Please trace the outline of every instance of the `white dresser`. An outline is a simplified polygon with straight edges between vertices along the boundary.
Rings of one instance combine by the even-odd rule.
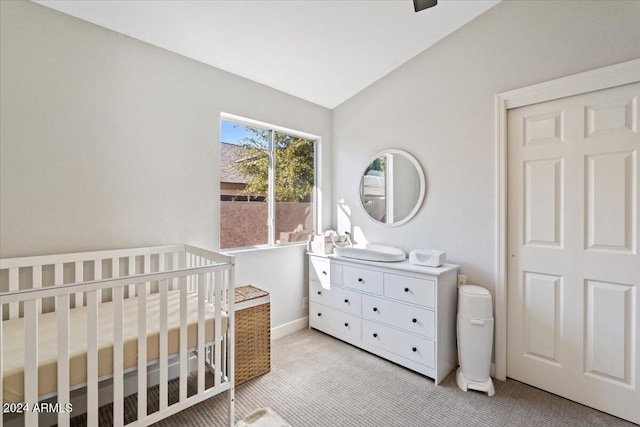
[[[406,261],[393,263],[373,262],[313,254],[309,254],[309,326],[434,379],[437,385],[457,366],[456,335],[457,265],[447,264],[438,268],[415,266]]]

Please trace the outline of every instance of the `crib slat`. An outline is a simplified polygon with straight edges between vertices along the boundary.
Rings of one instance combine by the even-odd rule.
[[[193,292],[197,292],[197,275],[192,275],[191,278],[191,287],[190,291]],[[194,254],[190,254],[190,265],[192,268],[196,266],[196,258]]]
[[[213,303],[214,299],[214,276],[211,274],[207,274],[207,299],[208,301]]]
[[[68,294],[56,297],[57,333],[58,334],[57,341],[58,349],[57,368],[58,402],[63,406],[70,402],[69,356],[70,327],[69,314],[69,305],[70,299]],[[69,427],[70,414],[65,411],[58,412],[58,424],[60,427],[64,426]],[[56,281],[59,275],[56,272]],[[63,266],[57,263],[56,270],[58,265]]]
[[[32,272],[33,276],[32,277],[32,287],[35,289],[42,287],[42,265],[34,265]],[[38,314],[42,314],[42,303],[39,297],[36,301],[37,310]]]
[[[111,261],[111,277],[112,279],[121,277],[120,276],[120,261],[119,257],[113,257]],[[113,289],[112,292],[112,301],[113,299]]]
[[[92,426],[98,425],[98,299],[97,290],[86,292],[87,299],[86,303],[87,307],[87,425]]]
[[[75,263],[75,278],[74,280],[76,283],[83,282],[84,267],[82,261],[80,261]],[[83,296],[83,292],[79,292],[75,294],[75,300],[74,307],[80,307],[84,305]]]
[[[122,427],[124,422],[124,387],[123,356],[123,286],[114,287],[112,296],[114,311],[114,340],[113,355],[114,377],[113,384],[114,390],[113,413],[113,423],[114,427]]]
[[[158,261],[157,265],[156,272],[160,272],[165,271],[165,257],[166,253],[161,252],[157,254],[158,256]],[[154,283],[156,293],[157,292],[159,292],[160,281],[156,281]]]
[[[144,257],[143,269],[143,273],[150,273],[151,271],[151,258],[150,254],[146,254]],[[145,286],[146,292],[147,294],[151,292],[151,282],[146,282],[146,288]]]
[[[135,256],[129,256],[128,267],[128,275],[133,277],[136,273]],[[128,297],[130,298],[134,296],[135,286],[135,284],[132,284],[128,286]]]
[[[102,259],[98,259],[94,260],[94,280],[98,280],[102,279]],[[97,291],[98,298],[98,302],[101,303],[103,302],[102,297],[102,291],[101,289]]]
[[[138,390],[138,403],[137,420],[140,421],[147,417],[147,354],[146,313],[146,303],[147,295],[145,291],[147,285],[143,284],[137,284],[138,306],[138,364],[137,368]]]
[[[159,391],[160,411],[162,412],[167,409],[168,403],[167,385],[168,381],[168,347],[167,324],[168,310],[167,291],[168,281],[164,280],[159,283],[160,303],[160,319],[159,342],[160,362]]]
[[[64,280],[63,269],[63,264],[61,263],[56,263],[54,269],[54,286],[61,285],[62,285]],[[58,298],[54,299],[54,311],[58,311],[58,300],[59,302]],[[67,309],[69,306],[69,302],[67,299]]]
[[[216,387],[220,385],[221,381],[221,348],[222,344],[221,340],[222,332],[222,320],[221,316],[222,306],[222,300],[221,279],[222,275],[219,271],[215,275],[211,273],[208,274],[214,278],[214,297],[213,301],[215,312],[214,340],[215,344],[214,349],[214,386]]]
[[[38,402],[38,320],[37,312],[36,300],[29,300],[24,302],[24,347],[25,351],[24,370],[24,392],[25,402],[31,407]],[[38,426],[38,413],[33,411],[27,411],[25,414],[25,424],[31,426]]]
[[[173,269],[175,270],[179,268],[179,256],[178,252],[174,252],[172,255],[172,262],[171,264]],[[178,283],[178,278],[174,278],[172,282],[173,282],[171,286],[171,290],[173,290],[177,289]]]
[[[191,254],[187,253],[185,253],[185,268],[190,268],[192,265],[192,258]],[[192,286],[192,282],[193,278],[190,274],[186,277],[187,287],[188,291],[191,292],[193,291]]]
[[[9,291],[17,291],[19,288],[19,270],[17,267],[9,269]],[[14,319],[18,317],[19,311],[19,303],[9,303],[9,319]]]
[[[205,274],[198,274],[197,279],[198,315],[198,326],[197,330],[198,344],[198,393],[204,393],[205,379],[205,315],[204,311],[205,291]]]
[[[180,402],[184,402],[187,398],[187,381],[188,371],[187,362],[188,364],[187,355],[187,290],[186,283],[181,283],[180,290],[180,331],[179,335],[180,345],[180,359],[179,370],[180,368],[179,388]],[[184,281],[184,276],[180,278]]]
[[[180,268],[187,268],[188,266],[188,257],[186,252],[181,252],[179,255],[179,264]],[[178,285],[179,287],[186,286],[188,291],[189,289],[189,279],[188,275],[183,275],[181,276],[180,276]]]
[[[166,253],[159,253],[158,256],[158,271],[160,272],[165,271],[166,257]]]
[[[214,304],[214,294],[215,296],[214,287],[214,275],[211,273],[206,273],[205,277],[206,279],[206,295],[205,300],[211,304]],[[216,334],[214,328],[213,335],[213,345],[207,346],[207,352],[208,356],[207,360],[210,366],[214,366],[216,370],[220,368],[215,362],[214,350],[218,342]],[[214,371],[214,386],[215,384],[215,369]],[[205,260],[207,265],[209,260]]]
[[[226,336],[223,334],[221,338],[221,353],[222,351],[221,360],[221,369],[222,375],[226,375],[227,369],[227,362],[226,364],[227,356],[227,343]]]
[[[119,259],[119,257],[112,258],[111,277],[116,278],[120,277],[120,270]]]

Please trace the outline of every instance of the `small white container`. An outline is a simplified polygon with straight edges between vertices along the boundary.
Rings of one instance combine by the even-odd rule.
[[[446,262],[446,253],[442,251],[431,249],[415,249],[410,252],[409,256],[409,260],[411,264],[428,266],[431,267],[439,267]]]

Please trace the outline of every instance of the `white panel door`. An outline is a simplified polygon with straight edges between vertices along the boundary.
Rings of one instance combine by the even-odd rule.
[[[640,150],[638,99],[640,95],[640,82],[619,87],[514,109],[508,111],[508,334],[507,376],[636,423],[640,423],[640,257],[638,253],[640,184],[638,158]]]

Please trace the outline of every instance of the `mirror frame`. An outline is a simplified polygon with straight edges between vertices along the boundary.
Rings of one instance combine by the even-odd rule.
[[[394,227],[402,225],[411,220],[417,213],[423,204],[426,192],[426,180],[424,172],[418,160],[412,154],[400,149],[385,149],[375,154],[362,169],[366,170],[367,166],[371,164],[374,160],[384,155],[393,154],[403,155],[405,157],[414,165],[418,174],[420,182],[420,192],[418,198],[414,207],[406,217],[399,221],[390,223],[378,221],[367,212],[362,200],[362,185],[364,174],[359,175],[361,178],[358,184],[358,203],[362,210],[370,220],[377,224],[389,227]]]

